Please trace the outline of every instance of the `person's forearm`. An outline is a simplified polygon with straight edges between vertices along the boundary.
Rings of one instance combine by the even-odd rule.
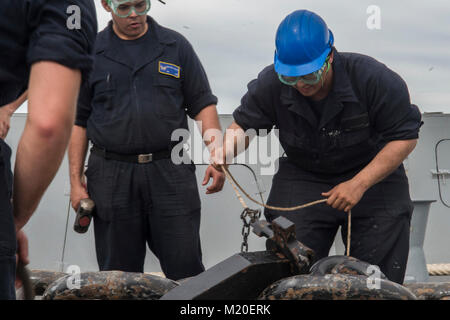
[[[7,105],[7,108],[10,115],[12,115],[27,99],[28,95],[28,91],[25,91],[20,97],[11,103]]]
[[[81,73],[77,70],[70,69],[51,62],[41,62],[33,65],[31,70],[28,95],[29,99],[27,122],[17,150],[14,178],[14,188],[13,195],[14,217],[17,231],[23,227],[36,209],[43,194],[55,175],[62,161],[67,145],[74,120],[75,108],[81,80]]]
[[[71,188],[78,187],[82,184],[82,179],[85,160],[87,152],[88,145],[88,141],[86,133],[86,128],[75,125],[73,129],[72,134],[70,140],[68,154],[69,160],[69,164],[70,180]]]
[[[414,149],[417,143],[417,140],[400,140],[389,142],[377,155],[370,163],[352,179],[357,182],[366,190],[368,189],[385,178],[401,165],[401,164]]]
[[[241,127],[234,121],[227,129],[225,134],[224,139],[223,153],[228,164],[231,163],[234,158],[241,153],[245,151],[248,147],[250,143],[250,138],[245,133]]]
[[[206,146],[209,146],[215,141],[213,140],[218,138],[217,135],[220,135],[220,138],[222,138],[220,122],[219,121],[217,110],[215,105],[210,105],[202,110],[195,118],[196,121],[199,128],[201,128],[201,132],[204,142]]]

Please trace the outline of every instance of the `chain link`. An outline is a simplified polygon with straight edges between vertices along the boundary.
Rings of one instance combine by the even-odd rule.
[[[248,252],[248,237],[250,233],[250,229],[251,223],[253,223],[260,218],[261,214],[261,210],[253,210],[249,208],[245,208],[241,214],[241,218],[243,222],[242,232],[243,240],[243,241],[241,245],[241,252]]]
[[[250,231],[250,223],[255,222],[261,215],[261,210],[253,210],[248,207],[245,202],[238,190],[238,187],[245,196],[253,202],[261,206],[272,210],[283,211],[293,211],[316,205],[322,203],[324,203],[328,200],[326,199],[319,200],[298,206],[285,208],[281,207],[270,206],[256,200],[251,197],[239,184],[234,178],[225,165],[220,165],[227,179],[232,186],[235,192],[237,197],[241,203],[245,210],[241,214],[241,218],[244,224],[242,230],[243,241],[241,247],[241,252],[248,252],[248,238]],[[251,218],[248,222],[247,217]]]

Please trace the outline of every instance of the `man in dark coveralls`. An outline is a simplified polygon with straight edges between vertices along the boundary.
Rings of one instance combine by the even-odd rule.
[[[37,207],[41,197],[56,173],[64,155],[70,137],[71,125],[74,119],[76,103],[82,77],[86,77],[92,66],[92,54],[97,27],[94,3],[90,0],[3,0],[0,12],[0,139],[0,226],[0,299],[15,299],[15,289],[16,249],[18,253],[18,261],[28,264],[28,244],[26,236],[21,229],[27,222]],[[9,128],[9,121],[12,114],[26,98],[28,95],[28,116],[25,128],[18,147],[14,173],[14,188],[10,162],[11,150],[4,140]],[[68,12],[79,14],[79,26],[71,29],[68,20],[71,16]]]
[[[295,223],[298,240],[314,250],[317,260],[327,256],[338,228],[342,225],[342,238],[347,239],[347,212],[352,211],[351,255],[359,259],[379,266],[389,279],[399,283],[403,282],[408,257],[410,220],[413,208],[409,193],[408,182],[402,162],[415,147],[421,122],[421,115],[417,107],[411,104],[407,87],[401,77],[381,63],[370,57],[354,53],[340,53],[333,46],[334,40],[332,32],[318,15],[305,10],[298,10],[287,16],[279,26],[276,37],[275,64],[265,68],[248,86],[248,91],[233,114],[235,122],[228,128],[240,133],[237,140],[228,134],[225,139],[225,149],[212,160],[217,165],[233,158],[238,151],[234,148],[242,142],[247,147],[249,142],[242,132],[248,129],[279,129],[279,140],[288,157],[280,158],[278,171],[274,177],[268,203],[273,206],[287,207],[310,202],[326,196],[327,203],[288,213],[282,213],[266,209],[265,215],[269,222],[281,214]]]
[[[95,61],[92,76],[83,86],[80,96],[76,120],[69,149],[72,206],[77,209],[81,199],[89,197],[95,202],[94,229],[97,259],[100,270],[119,270],[131,272],[143,272],[146,243],[159,260],[163,271],[167,277],[175,280],[196,275],[204,270],[199,236],[200,216],[200,201],[195,174],[195,166],[191,163],[176,165],[171,158],[171,152],[175,144],[171,139],[172,131],[182,128],[188,129],[186,115],[202,123],[202,133],[209,129],[220,129],[216,108],[217,98],[212,94],[206,74],[199,59],[188,41],[180,34],[161,26],[149,15],[150,0],[103,0],[102,5],[112,16],[112,21],[97,37]],[[213,183],[207,189],[207,194],[222,190],[225,176],[211,166],[207,168],[203,186],[213,177]],[[86,173],[87,187],[83,181],[83,169],[89,140],[93,143]]]

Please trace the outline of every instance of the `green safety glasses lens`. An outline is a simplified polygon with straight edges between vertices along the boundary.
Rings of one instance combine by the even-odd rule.
[[[324,72],[327,73],[330,67],[330,65],[327,57],[327,59],[322,67],[318,70],[312,73],[302,76],[286,76],[279,74],[278,75],[279,80],[284,84],[291,86],[294,86],[300,81],[308,85],[313,85],[317,84],[320,80]]]
[[[146,15],[150,9],[151,5],[150,0],[144,0],[136,2],[133,4],[130,3],[133,1],[123,1],[121,2],[112,0],[111,2],[111,6],[113,10],[114,13],[121,18],[125,18],[129,17],[132,13],[133,11],[138,15]]]

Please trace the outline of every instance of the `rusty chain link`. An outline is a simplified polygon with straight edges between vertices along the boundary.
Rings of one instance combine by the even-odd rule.
[[[241,252],[248,252],[248,237],[250,233],[250,229],[251,223],[253,223],[260,218],[261,214],[261,210],[254,210],[249,208],[245,208],[241,214],[241,218],[243,222],[242,232],[243,240],[242,244],[241,245]]]

